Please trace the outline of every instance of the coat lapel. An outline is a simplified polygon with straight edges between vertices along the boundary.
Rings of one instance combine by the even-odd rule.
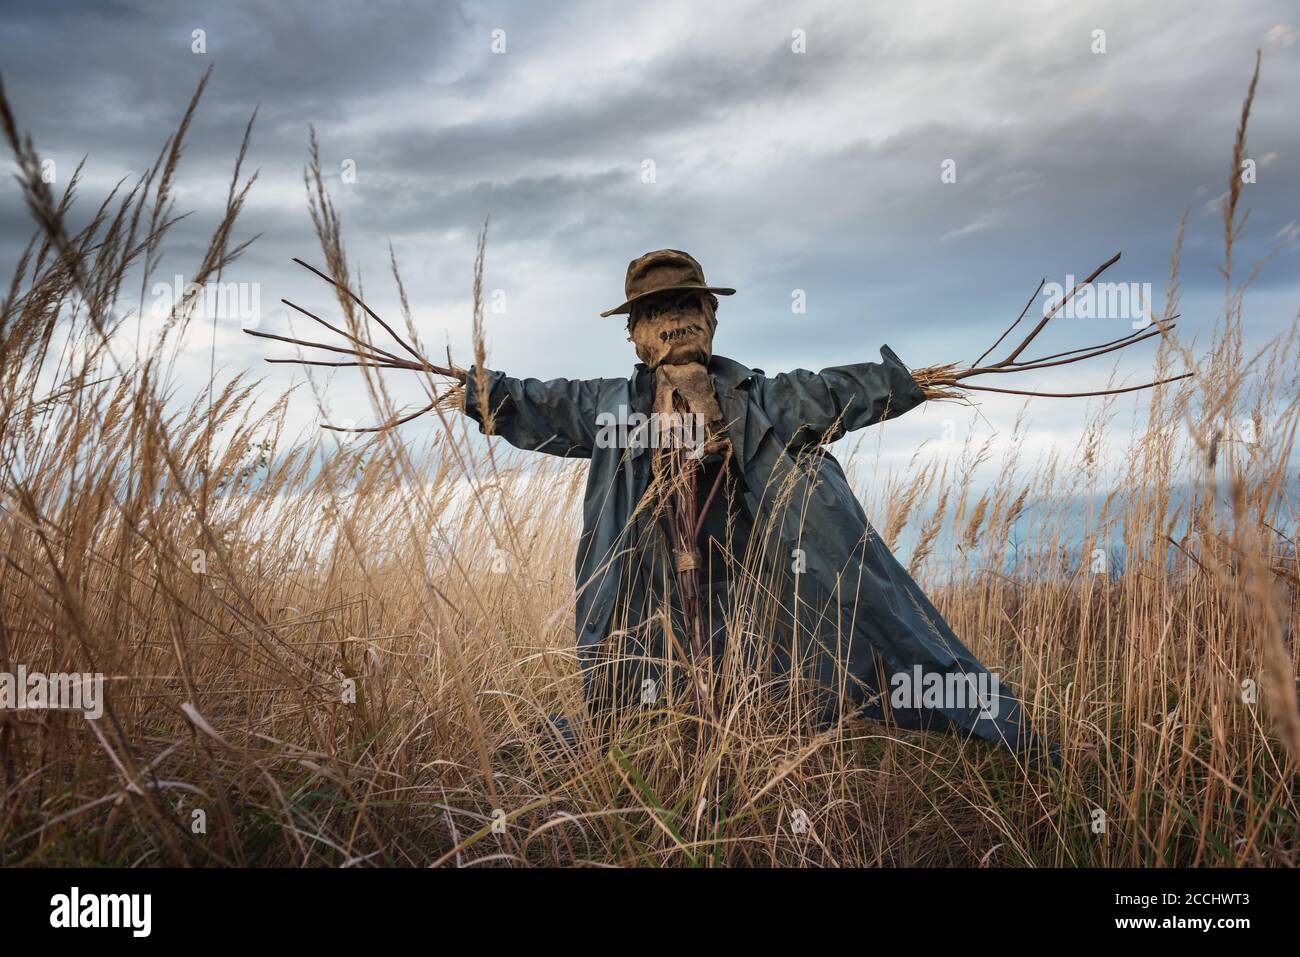
[[[753,379],[762,373],[722,356],[714,355],[710,362],[709,369],[714,378],[715,390],[733,448],[733,453],[737,462],[746,467],[762,435],[750,436],[750,390]]]

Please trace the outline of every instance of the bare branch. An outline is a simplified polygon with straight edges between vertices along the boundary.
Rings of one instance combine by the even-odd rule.
[[[443,396],[439,396],[425,406],[414,412],[396,417],[378,426],[354,428],[344,427],[327,424],[322,424],[322,428],[334,431],[354,433],[371,433],[384,431],[399,426],[416,418],[434,409]]]
[[[345,293],[363,309],[369,317],[375,320],[392,338],[418,361],[424,363],[425,361],[414,348],[394,332],[392,328],[359,297],[347,287],[304,261],[295,257],[292,261],[307,269],[328,282],[337,289]]]
[[[1005,365],[1013,362],[1016,358],[1033,340],[1064,305],[1085,286],[1089,285],[1104,271],[1120,259],[1122,253],[1118,252],[1108,260],[1095,269],[1086,279],[1079,283],[1059,300],[1044,316],[1031,332],[1021,343],[1001,364]]]
[[[1179,375],[1136,386],[1115,389],[1070,393],[1057,393],[1006,389],[983,386],[967,385],[960,386],[961,389],[1018,395],[1046,397],[1075,398],[1119,394],[1142,390],[1191,377],[1195,374],[1190,372]]]

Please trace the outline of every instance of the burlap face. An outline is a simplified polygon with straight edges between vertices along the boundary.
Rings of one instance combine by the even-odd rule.
[[[650,368],[655,369],[664,364],[708,363],[712,353],[712,338],[717,325],[711,301],[695,293],[687,293],[676,296],[659,296],[634,304],[630,322],[629,337],[635,346],[638,358]]]

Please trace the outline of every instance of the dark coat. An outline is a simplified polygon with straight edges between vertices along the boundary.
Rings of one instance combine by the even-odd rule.
[[[870,525],[839,464],[822,445],[847,433],[900,415],[924,401],[923,392],[891,349],[881,347],[881,361],[811,371],[797,370],[772,376],[717,355],[708,364],[743,481],[743,494],[756,528],[772,527],[784,555],[801,549],[802,573],[785,577],[783,605],[820,610],[815,621],[802,623],[805,631],[834,623],[835,639],[826,640],[811,670],[839,703],[880,718],[880,680],[903,674],[988,676],[987,670],[966,648]],[[497,371],[486,372],[495,433],[519,448],[590,460],[576,568],[576,627],[579,652],[589,651],[606,636],[630,556],[628,522],[650,479],[650,450],[599,442],[598,415],[630,410],[648,414],[652,404],[653,374],[639,363],[631,379],[550,380],[516,379]],[[974,702],[964,708],[946,700],[936,706],[893,706],[891,718],[904,728],[956,728],[1019,751],[1030,744],[1023,709],[1008,686],[1001,684],[993,717]],[[466,388],[466,413],[481,422],[482,400],[472,371]]]

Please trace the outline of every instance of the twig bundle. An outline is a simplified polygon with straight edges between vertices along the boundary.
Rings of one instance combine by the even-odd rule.
[[[436,365],[420,354],[414,346],[404,339],[353,291],[301,259],[293,258],[294,262],[321,278],[348,296],[396,342],[412,359],[404,358],[350,332],[336,326],[287,299],[280,299],[284,304],[348,340],[352,344],[346,347],[251,330],[243,330],[250,335],[349,356],[349,360],[335,361],[300,358],[266,358],[266,362],[274,364],[292,363],[307,366],[346,367],[364,366],[422,372],[452,379],[455,384],[416,411],[399,415],[377,426],[358,428],[348,428],[326,424],[323,428],[344,432],[379,432],[404,424],[438,407],[457,401],[467,377],[466,371],[452,365],[449,356],[447,366]]]
[[[1045,280],[1041,281],[1019,316],[1003,334],[970,367],[960,368],[958,362],[915,369],[913,377],[923,390],[928,400],[966,399],[963,390],[1032,396],[1072,398],[1117,394],[1141,390],[1186,378],[1194,373],[1186,373],[1130,387],[1069,393],[1020,390],[961,383],[977,375],[1015,373],[1071,364],[1131,346],[1158,335],[1163,335],[1175,327],[1176,314],[1167,321],[1156,320],[1154,329],[1142,329],[1106,343],[1073,349],[1039,358],[1022,360],[1018,358],[1062,308],[1081,290],[1096,280],[1099,275],[1120,259],[1120,253],[1116,253],[1058,300],[1023,340],[1005,358],[987,365],[980,365],[1022,321],[1043,287]]]

